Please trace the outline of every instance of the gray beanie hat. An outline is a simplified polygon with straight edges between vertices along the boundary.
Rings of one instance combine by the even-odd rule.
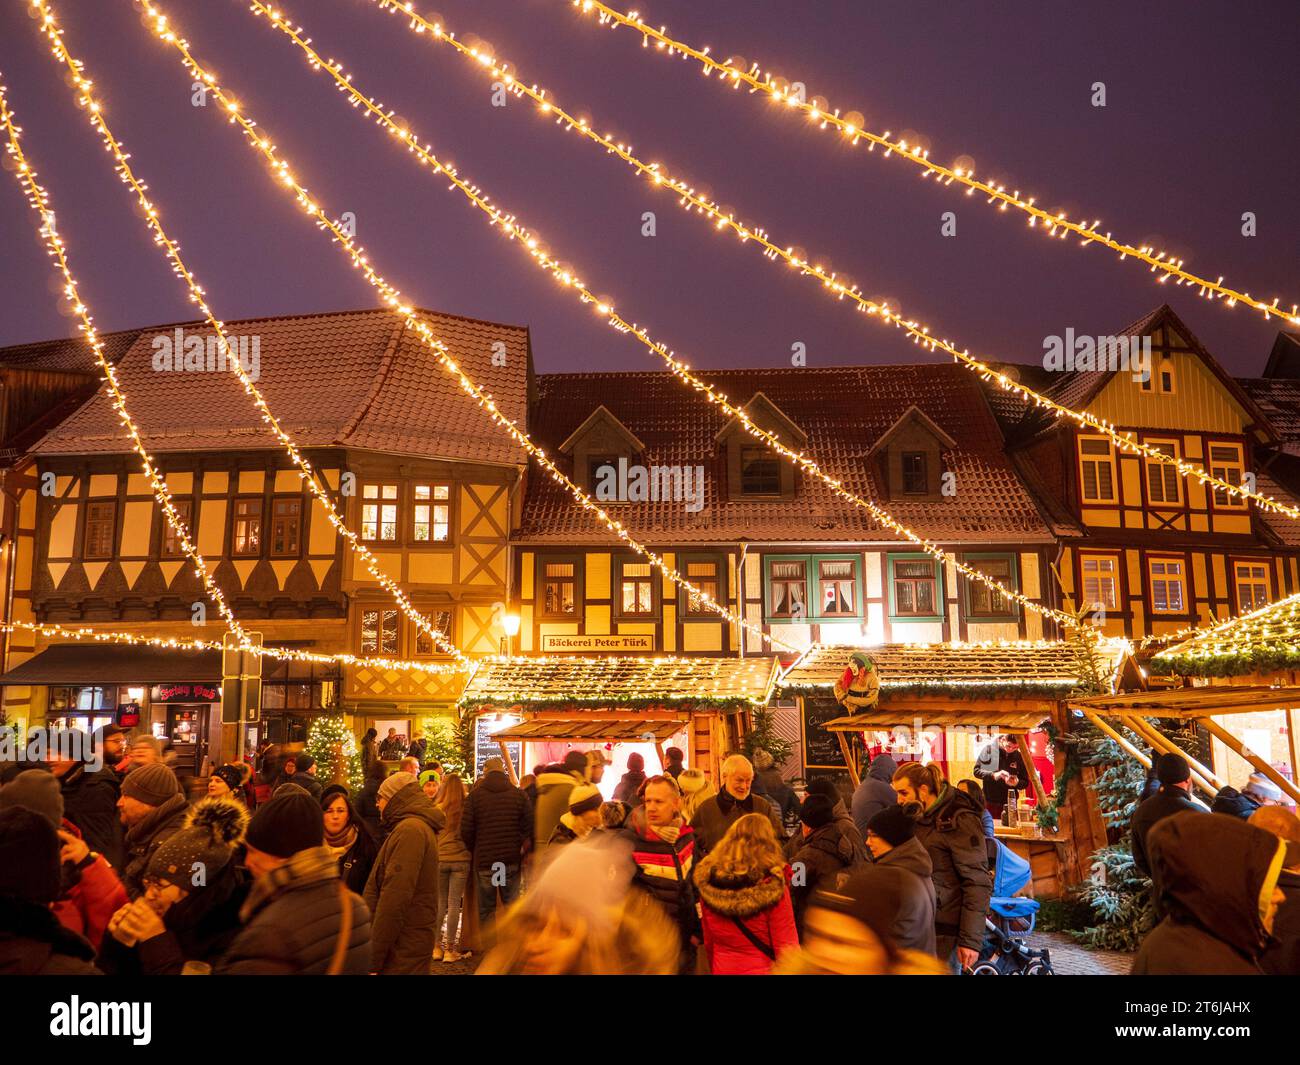
[[[419,784],[417,778],[409,772],[396,772],[385,779],[380,785],[377,792],[377,798],[381,800],[391,800],[396,793],[408,786]]]
[[[21,807],[44,816],[57,829],[62,827],[64,807],[60,781],[46,770],[30,769],[22,772],[0,790],[0,809],[14,806]]]

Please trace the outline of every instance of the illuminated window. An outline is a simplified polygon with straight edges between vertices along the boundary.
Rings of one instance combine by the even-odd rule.
[[[440,653],[432,636],[412,624],[412,629],[415,634],[414,643],[416,656],[421,657],[431,656]],[[450,642],[454,642],[451,629],[452,615],[450,611],[441,611],[431,614],[426,611],[422,611],[429,620]]]
[[[616,597],[619,613],[623,616],[648,616],[654,613],[653,576],[650,562],[629,562],[619,561]]]
[[[938,617],[940,604],[938,564],[930,559],[891,558],[893,601],[893,616],[901,618],[918,617]]]
[[[803,560],[772,560],[769,565],[769,616],[779,618],[803,618],[807,616],[807,566]]]
[[[449,538],[450,516],[450,486],[443,484],[418,484],[414,486],[413,523],[413,539],[417,542],[447,542]]]
[[[271,554],[276,557],[298,557],[300,550],[302,500],[300,496],[293,498],[277,498],[273,500]]]
[[[183,553],[180,535],[169,524],[165,515],[159,511],[162,524],[160,554],[164,557],[180,557]],[[188,499],[173,499],[173,506],[181,521],[188,530],[192,541],[197,535],[197,531],[191,523],[192,509],[192,501]]]
[[[1237,562],[1233,564],[1238,608],[1238,613],[1244,613],[1258,609],[1270,601],[1270,587],[1267,563]]]
[[[398,540],[398,503],[399,493],[397,484],[365,484],[362,490],[361,540],[376,542],[392,542]]]
[[[240,498],[235,500],[232,518],[232,541],[231,554],[238,556],[256,556],[261,554],[262,514],[262,498]]]
[[[1108,438],[1082,436],[1079,441],[1082,497],[1084,502],[1115,502],[1115,463],[1112,443]]]
[[[1154,459],[1146,458],[1146,467],[1148,494],[1151,502],[1178,505],[1182,504],[1181,485],[1181,476],[1177,468]],[[1179,457],[1177,444],[1170,441],[1148,441],[1150,447],[1175,459]]]
[[[857,615],[856,592],[856,562],[849,559],[824,559],[818,561],[818,580],[821,617],[852,617]]]
[[[968,604],[967,611],[970,617],[1015,617],[1017,612],[1014,602],[998,591],[976,580],[967,579]],[[1014,559],[1008,556],[992,558],[966,558],[966,563],[969,567],[988,576],[1009,589],[1016,590],[1016,577]]]
[[[1150,607],[1154,613],[1186,614],[1186,600],[1184,582],[1184,564],[1182,560],[1152,559],[1149,563],[1152,602]]]
[[[687,560],[685,564],[685,575],[689,583],[715,602],[720,602],[722,561],[716,560]],[[716,619],[720,616],[705,605],[703,599],[696,595],[683,589],[681,598],[683,615],[687,617]]]
[[[543,615],[553,617],[567,617],[577,614],[577,563],[571,560],[560,561],[544,561],[542,568],[542,598],[541,609]]]
[[[375,655],[394,656],[398,654],[398,622],[399,612],[395,610],[368,609],[361,611],[361,629],[360,650],[363,655]]]
[[[1243,448],[1241,444],[1233,443],[1214,443],[1209,446],[1211,476],[1219,480],[1226,482],[1234,487],[1240,487],[1244,479],[1244,469]],[[1212,491],[1212,496],[1216,509],[1246,509],[1248,504],[1246,499],[1233,495],[1225,489],[1215,487]]]
[[[83,554],[86,559],[108,559],[113,556],[115,537],[116,501],[100,501],[87,503],[86,519],[84,534]]]
[[[1113,555],[1081,555],[1082,586],[1083,590],[1083,605],[1093,609],[1100,608],[1113,609],[1118,605],[1118,558]]]

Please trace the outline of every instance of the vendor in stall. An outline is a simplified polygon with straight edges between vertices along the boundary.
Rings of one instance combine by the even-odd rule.
[[[995,820],[1000,819],[1010,791],[1024,792],[1030,785],[1030,778],[1015,736],[1003,733],[982,750],[974,767],[974,774],[983,786],[986,808]]]

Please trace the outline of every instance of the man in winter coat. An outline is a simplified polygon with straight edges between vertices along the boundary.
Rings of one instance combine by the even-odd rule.
[[[18,805],[0,810],[0,975],[99,975],[92,963],[95,951],[84,938],[64,927],[49,907],[60,891],[60,841],[55,829],[45,816]]]
[[[825,795],[809,794],[800,809],[801,837],[791,843],[790,863],[792,870],[791,895],[796,923],[801,928],[808,904],[818,890],[836,891],[841,877],[855,867],[853,861],[846,857],[846,850],[852,852],[852,846],[845,847],[844,826],[837,821],[831,801]]]
[[[867,845],[873,859],[872,877],[865,881],[859,879],[861,874],[855,873],[851,879],[857,886],[846,893],[857,897],[879,891],[889,891],[895,902],[895,916],[892,931],[895,941],[902,947],[935,955],[937,948],[935,926],[936,895],[933,880],[933,864],[925,848],[915,837],[915,823],[903,809],[896,804],[877,811],[868,824]]]
[[[436,938],[439,885],[437,836],[446,824],[446,814],[425,796],[414,775],[398,772],[387,778],[378,790],[381,821],[389,830],[373,866],[364,896],[372,915],[372,958],[374,970],[382,975],[429,974]]]
[[[634,752],[627,758],[627,772],[623,775],[615,789],[613,795],[614,799],[626,803],[632,807],[641,805],[640,789],[647,778],[644,768],[644,759],[641,754]]]
[[[755,790],[762,789],[762,793],[776,806],[783,825],[797,818],[800,805],[798,797],[788,783],[783,778],[770,753],[761,748],[754,751],[753,763],[755,768]]]
[[[680,934],[679,969],[688,974],[694,967],[695,948],[703,935],[697,909],[697,895],[692,874],[696,853],[695,834],[680,816],[680,791],[672,777],[658,776],[648,779],[643,790],[643,804],[633,812],[626,827],[617,831],[617,835],[631,845],[631,860],[636,866],[632,882],[650,894],[676,923]]]
[[[874,815],[883,809],[897,805],[897,796],[891,784],[897,765],[890,755],[882,752],[873,759],[851,799],[851,815],[855,825],[865,839],[868,823]]]
[[[1300,849],[1261,829],[1228,815],[1182,812],[1161,820],[1148,834],[1148,849],[1163,918],[1142,942],[1130,972],[1137,975],[1260,975],[1259,959],[1266,947],[1284,894],[1278,883],[1283,867],[1300,865]]]
[[[480,926],[486,927],[495,913],[499,889],[502,907],[507,907],[518,898],[522,882],[521,871],[523,855],[533,839],[534,823],[533,813],[528,797],[508,780],[502,759],[493,756],[485,761],[482,775],[466,798],[460,829],[461,837],[473,855]]]
[[[1177,754],[1168,751],[1156,759],[1154,768],[1159,790],[1138,805],[1130,820],[1131,848],[1135,867],[1149,878],[1152,872],[1147,852],[1147,836],[1156,823],[1173,814],[1197,810],[1190,798],[1191,787],[1190,770],[1187,761]]]
[[[785,832],[774,806],[764,798],[753,793],[754,769],[748,759],[739,753],[726,758],[721,766],[722,787],[718,794],[701,803],[691,821],[701,854],[705,854],[720,842],[732,824],[747,813],[762,813],[770,818],[779,841],[785,838]]]
[[[84,936],[97,952],[112,915],[129,901],[125,889],[105,858],[88,847],[76,826],[66,819],[59,780],[46,770],[30,769],[20,773],[0,790],[0,810],[12,806],[21,807],[44,816],[57,831],[61,844],[61,890],[50,907],[60,923],[70,931]]]
[[[1300,975],[1300,817],[1281,807],[1264,807],[1251,816],[1248,823],[1272,834],[1289,845],[1287,861],[1278,879],[1278,884],[1287,898],[1278,908],[1272,930],[1273,939],[1259,959],[1260,968],[1268,975]]]
[[[587,783],[586,775],[588,766],[586,755],[579,751],[568,751],[559,770],[552,768],[539,774],[536,779],[537,797],[535,808],[534,846],[539,855],[543,852],[562,815],[568,808],[569,793],[577,784]]]
[[[569,808],[562,816],[548,843],[551,848],[586,838],[594,830],[601,827],[603,798],[599,790],[593,784],[581,784],[572,789],[569,796]]]
[[[1015,736],[1002,734],[981,751],[974,766],[974,774],[983,786],[987,809],[995,820],[1000,818],[1008,798],[1009,791],[1014,790],[1024,793],[1029,786],[1029,774]]]
[[[307,791],[319,802],[324,786],[322,782],[316,775],[317,765],[315,758],[305,752],[301,752],[293,758],[295,771],[289,780]]]
[[[239,914],[243,927],[212,970],[219,975],[319,975],[329,973],[363,975],[371,971],[370,915],[362,899],[346,889],[339,877],[337,859],[324,843],[323,817],[319,804],[303,788],[284,786],[256,810],[245,833],[246,865],[253,880]]]
[[[174,771],[159,762],[133,769],[123,780],[118,806],[122,822],[126,829],[125,840],[128,852],[126,865],[121,871],[121,878],[130,898],[135,899],[144,893],[143,876],[154,851],[171,835],[180,829],[187,812],[187,804]]]
[[[993,888],[980,809],[972,797],[944,781],[933,767],[917,767],[919,775],[928,775],[933,784],[916,784],[909,776],[896,777],[893,783],[900,802],[914,818],[917,838],[929,853],[933,866],[932,878],[936,895],[936,957],[964,968],[974,965],[984,941],[985,921]]]
[[[114,869],[120,871],[127,861],[123,830],[117,807],[122,777],[120,770],[126,760],[125,733],[116,725],[99,728],[92,735],[93,750],[102,756],[102,765],[94,769],[89,761],[54,761],[50,769],[61,782],[64,802],[64,816],[77,827],[90,849],[103,855]]]
[[[831,802],[834,819],[840,831],[839,847],[841,856],[849,866],[858,866],[866,864],[869,860],[869,856],[862,833],[853,821],[839,788],[831,778],[819,777],[809,782],[807,789],[807,795],[820,794]]]

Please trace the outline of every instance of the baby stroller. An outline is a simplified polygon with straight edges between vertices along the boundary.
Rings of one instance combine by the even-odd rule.
[[[1024,940],[1033,930],[1040,905],[1035,899],[1015,896],[1030,880],[1030,866],[1028,861],[1011,851],[999,841],[994,840],[996,855],[994,861],[993,890],[986,922],[986,936],[977,962],[970,972],[975,975],[1054,975],[1048,949],[1030,949]]]

